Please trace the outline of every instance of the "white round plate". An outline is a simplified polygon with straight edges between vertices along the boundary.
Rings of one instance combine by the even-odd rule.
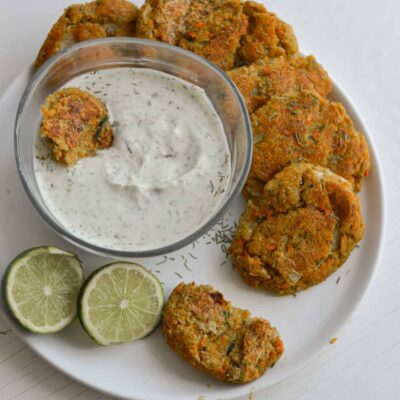
[[[343,103],[359,129],[367,135],[371,151],[372,163],[370,176],[364,181],[361,197],[366,229],[366,234],[359,248],[355,250],[344,266],[323,283],[295,296],[277,297],[249,287],[243,283],[239,275],[232,267],[224,252],[224,243],[215,244],[224,238],[221,229],[227,235],[243,209],[243,202],[239,199],[220,224],[196,243],[172,254],[137,261],[153,271],[162,280],[167,297],[180,280],[211,284],[225,295],[236,306],[249,309],[254,315],[267,318],[279,331],[285,344],[285,353],[281,360],[261,378],[251,384],[238,386],[222,383],[194,369],[176,355],[164,342],[159,328],[146,338],[129,344],[99,347],[85,334],[77,321],[59,334],[43,336],[27,333],[10,316],[2,300],[1,313],[13,330],[24,342],[48,362],[71,377],[87,385],[114,396],[131,399],[196,400],[200,398],[213,399],[235,399],[263,389],[287,377],[303,365],[325,345],[337,332],[360,302],[368,287],[377,266],[383,238],[384,214],[383,184],[381,171],[373,145],[366,128],[358,114],[336,84],[332,98]],[[66,242],[45,225],[31,206],[19,180],[14,159],[13,140],[13,124],[19,98],[29,79],[29,71],[25,70],[11,85],[5,93],[0,103],[0,120],[2,124],[0,155],[0,205],[1,209],[0,228],[0,273],[16,254],[32,246],[56,245],[79,254],[84,262],[86,275],[109,260],[88,254]]]

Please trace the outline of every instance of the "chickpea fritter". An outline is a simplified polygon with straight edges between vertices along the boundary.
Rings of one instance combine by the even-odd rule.
[[[290,25],[286,24],[275,15],[267,11],[263,5],[252,1],[246,1],[243,6],[243,12],[248,18],[248,28],[246,33],[241,39],[240,47],[238,51],[236,65],[245,65],[250,64],[266,56],[271,58],[283,55],[288,56],[299,52],[297,40]]]
[[[71,166],[77,162],[79,158],[91,156],[95,155],[98,149],[104,149],[111,146],[113,138],[112,129],[108,120],[108,112],[106,106],[98,99],[94,96],[77,88],[66,88],[60,90],[53,94],[49,95],[41,109],[43,116],[43,120],[41,128],[41,135],[48,139],[49,145],[53,156],[56,160]]]
[[[125,0],[97,0],[89,3],[72,5],[65,9],[64,13],[53,26],[41,48],[35,62],[35,67],[38,68],[47,60],[58,52],[76,43],[91,39],[119,36],[135,36],[135,25],[137,13],[137,9],[135,5]]]
[[[251,286],[265,289],[281,295],[291,294],[322,282],[344,263],[356,245],[363,237],[364,228],[359,200],[348,181],[325,168],[306,163],[297,163],[285,168],[266,184],[261,197],[249,200],[245,211],[241,217],[229,251],[234,265],[240,272],[245,282]]]
[[[341,104],[330,101],[319,96],[316,92],[308,91],[300,91],[278,96],[273,96],[269,102],[255,112],[251,117],[254,137],[253,160],[249,175],[243,193],[246,198],[261,196],[265,183],[291,162],[304,161],[323,166],[350,181],[356,191],[360,191],[363,177],[368,175],[370,160],[368,148],[365,137],[355,129],[352,121]]]
[[[252,318],[249,311],[232,307],[230,302],[226,301],[221,293],[214,290],[211,286],[180,283],[173,291],[163,311],[163,334],[170,347],[193,366],[221,380],[233,383],[244,383],[249,382],[259,377],[280,358],[283,352],[283,345],[276,329],[271,326],[264,318]]]
[[[272,95],[281,95],[290,91],[306,89],[314,90],[324,97],[328,95],[332,88],[332,83],[327,73],[312,55],[305,57],[297,56],[289,58],[281,56],[274,58],[264,57],[257,62],[248,66],[230,70],[228,74],[238,88],[245,100],[249,113],[252,113],[269,101]]]
[[[236,53],[241,36],[245,34],[247,27],[247,17],[243,14],[241,0],[147,0],[139,12],[137,24],[137,37],[163,41],[189,50],[213,62],[225,71],[234,67]]]

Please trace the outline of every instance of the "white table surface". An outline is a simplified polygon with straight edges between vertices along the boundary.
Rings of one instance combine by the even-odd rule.
[[[356,104],[370,129],[384,168],[387,199],[387,226],[384,251],[375,280],[358,310],[337,335],[338,339],[334,344],[327,344],[324,350],[295,375],[261,393],[254,394],[253,400],[337,400],[396,400],[400,398],[400,172],[400,0],[269,0],[268,7],[293,25],[303,52],[313,54],[337,80]],[[20,399],[81,400],[107,399],[111,398],[73,381],[48,365],[25,346],[0,318],[0,400]],[[0,95],[20,71],[33,60],[40,45],[51,25],[70,0],[0,0]],[[0,182],[0,190],[4,190]]]

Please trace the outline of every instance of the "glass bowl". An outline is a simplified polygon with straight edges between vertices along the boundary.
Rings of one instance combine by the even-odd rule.
[[[252,134],[248,113],[242,97],[235,86],[223,71],[208,61],[188,51],[159,42],[133,38],[107,38],[79,43],[61,52],[44,64],[36,73],[27,87],[22,97],[17,111],[14,135],[15,155],[20,178],[31,203],[46,223],[65,239],[90,252],[108,257],[131,258],[154,256],[172,252],[192,242],[214,226],[223,216],[235,198],[239,196],[249,172],[252,154]],[[47,96],[58,89],[72,78],[97,69],[106,69],[115,67],[138,67],[154,69],[183,79],[204,89],[222,122],[227,140],[231,157],[231,172],[230,181],[224,197],[215,211],[201,226],[180,240],[162,247],[135,251],[118,250],[98,246],[72,234],[53,216],[42,198],[34,173],[34,148],[41,119],[40,109]]]

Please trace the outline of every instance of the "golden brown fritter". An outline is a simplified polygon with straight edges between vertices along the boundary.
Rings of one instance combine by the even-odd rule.
[[[137,24],[137,37],[163,41],[189,50],[213,62],[226,71],[233,68],[240,38],[247,30],[247,17],[243,14],[241,0],[147,0],[139,12]]]
[[[58,52],[70,46],[75,43],[91,39],[119,36],[134,36],[137,11],[136,6],[125,0],[97,0],[89,3],[81,4],[75,4],[65,9],[64,13],[53,26],[40,50],[35,63],[35,67],[38,68],[47,60]]]
[[[271,58],[283,55],[291,55],[298,52],[298,46],[296,38],[290,25],[282,21],[274,14],[268,12],[263,5],[252,1],[246,1],[243,6],[243,10],[248,19],[248,28],[246,33],[241,39],[240,46],[237,56],[236,65],[245,65],[250,64],[266,56]]]
[[[108,112],[106,106],[98,99],[94,96],[77,88],[66,88],[60,90],[53,94],[49,95],[41,109],[43,116],[43,120],[41,128],[41,135],[48,139],[49,144],[53,157],[57,160],[70,166],[76,163],[79,158],[96,155],[97,149],[104,149],[111,146],[113,138],[112,131],[108,118]]]
[[[214,290],[211,286],[180,283],[173,291],[163,311],[163,333],[168,345],[193,366],[221,380],[236,383],[244,383],[249,382],[259,377],[280,358],[283,352],[283,345],[276,329],[271,326],[267,321],[261,318],[252,318],[249,311],[232,307],[230,302],[226,301],[221,293]]]
[[[313,89],[324,97],[328,95],[332,88],[332,83],[327,73],[319,63],[311,56],[304,57],[298,56],[288,58],[284,56],[273,58],[264,57],[257,62],[248,66],[230,70],[228,74],[236,85],[244,98],[250,113],[255,111],[269,100],[272,95],[281,95],[293,90]]]
[[[273,96],[269,102],[255,112],[251,117],[254,137],[253,158],[251,169],[243,193],[246,198],[260,195],[266,182],[291,162],[298,161],[304,161],[323,166],[344,177],[352,183],[356,191],[360,190],[363,177],[368,175],[370,161],[368,148],[364,135],[357,131],[342,105],[320,97],[316,92],[308,91],[300,91],[278,96]]]
[[[362,239],[364,229],[359,200],[348,181],[325,168],[306,163],[295,163],[285,168],[266,184],[261,197],[248,201],[247,208],[241,218],[229,251],[234,265],[240,272],[245,282],[251,286],[265,289],[282,295],[294,293],[322,282],[344,263],[358,242]]]
[[[298,45],[291,27],[282,21],[273,14],[268,12],[263,5],[251,1],[243,2],[239,0],[147,0],[139,12],[137,24],[137,35],[144,38],[163,41],[192,51],[215,63],[224,70],[231,70],[234,66],[250,64],[265,56],[274,57],[284,55],[288,56],[298,52]]]

